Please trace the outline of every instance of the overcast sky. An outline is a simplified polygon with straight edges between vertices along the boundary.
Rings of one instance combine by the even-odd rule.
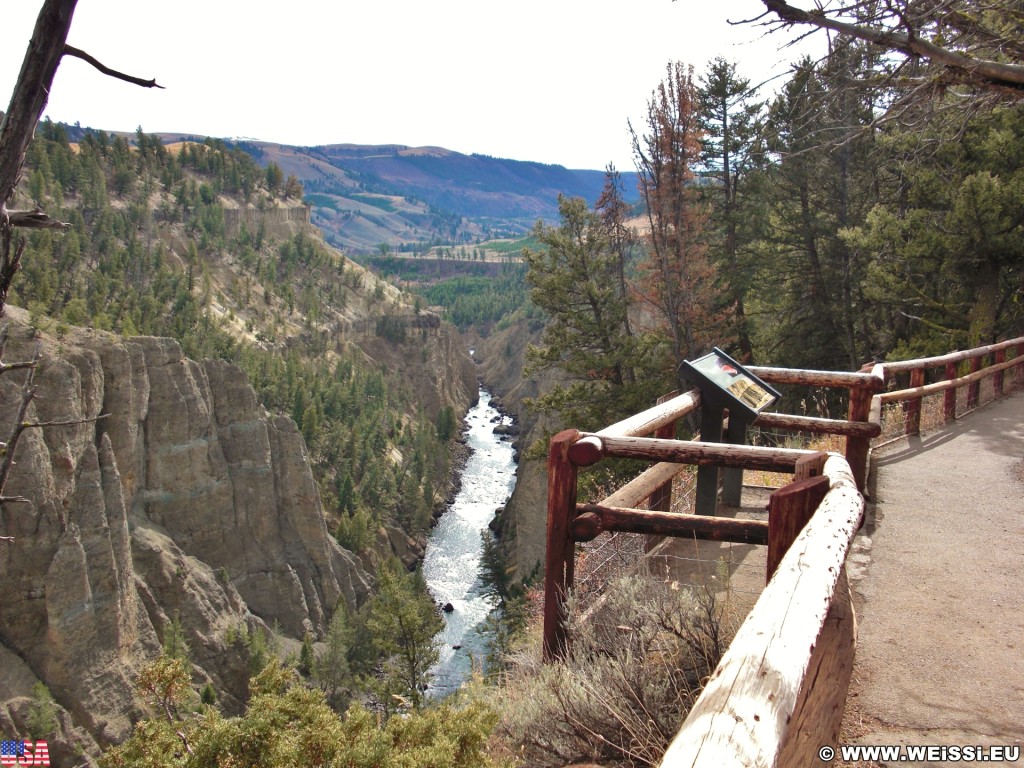
[[[176,131],[223,137],[241,136],[296,145],[339,143],[432,145],[465,152],[599,170],[612,160],[622,171],[633,169],[627,119],[641,129],[646,103],[671,59],[693,64],[699,70],[717,55],[737,62],[741,74],[755,82],[785,70],[796,53],[779,49],[787,39],[751,25],[731,27],[728,22],[754,17],[764,8],[758,0],[519,0],[497,3],[480,0],[296,0],[271,4],[256,0],[80,0],[68,41],[115,69],[158,81],[167,90],[143,89],[105,77],[81,60],[66,58],[61,66],[45,114],[56,120],[111,130]],[[37,0],[4,2],[4,46],[0,47],[0,101],[5,109],[41,3]]]

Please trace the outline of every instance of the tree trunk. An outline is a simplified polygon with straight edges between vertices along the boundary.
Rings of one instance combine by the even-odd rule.
[[[41,10],[6,114],[0,132],[0,205],[6,207],[15,190],[28,147],[33,137],[36,126],[45,108],[55,74],[65,50],[65,45],[77,0],[45,0]]]

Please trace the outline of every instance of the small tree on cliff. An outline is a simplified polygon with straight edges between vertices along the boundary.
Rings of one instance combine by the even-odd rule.
[[[144,80],[110,69],[85,52],[66,44],[77,0],[44,0],[7,111],[0,126],[0,318],[4,312],[8,292],[19,267],[25,244],[24,237],[14,237],[15,228],[67,229],[69,225],[54,220],[38,208],[30,211],[12,210],[8,208],[19,182],[29,145],[47,102],[57,68],[65,55],[83,59],[106,75],[145,87],[159,87],[154,80]],[[27,370],[15,419],[2,448],[3,461],[0,465],[0,504],[25,501],[19,497],[7,497],[2,494],[12,467],[17,443],[25,429],[59,424],[64,422],[36,423],[26,421],[26,416],[35,392],[34,372],[41,358],[38,350],[29,360],[6,364],[2,360],[7,338],[4,331],[0,336],[0,375],[15,370]]]

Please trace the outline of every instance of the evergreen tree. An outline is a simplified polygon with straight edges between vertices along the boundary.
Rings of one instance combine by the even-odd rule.
[[[527,373],[556,367],[567,375],[571,383],[558,385],[534,402],[540,410],[559,414],[566,423],[595,428],[628,412],[642,399],[634,383],[642,379],[635,374],[634,367],[644,363],[644,342],[627,333],[627,301],[620,294],[620,258],[612,248],[605,225],[581,198],[559,197],[561,223],[556,229],[539,223],[533,233],[541,248],[522,251],[528,267],[526,279],[531,288],[531,301],[548,315],[540,346],[527,349]]]
[[[977,115],[964,129],[957,125],[934,124],[925,131],[890,130],[882,143],[886,159],[886,199],[874,207],[864,224],[843,233],[851,249],[874,254],[866,291],[877,308],[874,318],[882,349],[895,349],[898,356],[920,356],[986,344],[1024,332],[1024,306],[1021,302],[1024,266],[1024,105]]]
[[[830,59],[826,70],[806,59],[794,69],[793,76],[770,107],[768,149],[779,157],[768,172],[771,221],[764,238],[756,298],[767,321],[759,325],[760,343],[769,358],[796,367],[855,370],[873,354],[872,341],[867,324],[868,311],[864,291],[868,261],[866,253],[852,250],[839,234],[843,229],[860,224],[877,198],[877,165],[879,161],[872,135],[864,131],[872,118],[872,105],[846,98],[834,100],[828,93],[851,62],[840,56]],[[846,57],[870,55],[866,52],[849,50]]]
[[[703,177],[713,183],[704,188],[711,203],[709,226],[710,256],[717,265],[721,297],[728,304],[733,332],[742,360],[753,361],[753,345],[746,306],[746,297],[753,279],[751,242],[758,232],[755,203],[750,192],[751,177],[766,161],[761,133],[764,104],[757,100],[748,80],[737,76],[736,65],[718,57],[710,63],[700,83],[700,121],[703,131],[701,158],[704,168]]]
[[[365,625],[369,640],[384,676],[376,685],[382,703],[391,712],[404,702],[417,710],[423,703],[423,694],[428,682],[427,673],[439,656],[435,636],[443,626],[443,622],[419,572],[405,573],[398,561],[389,561],[378,572],[378,590],[368,605]]]
[[[716,342],[721,342],[721,318],[715,315],[715,269],[708,257],[704,231],[707,214],[694,183],[703,135],[699,120],[699,96],[693,77],[693,69],[677,62],[668,64],[665,80],[658,85],[649,101],[644,135],[640,135],[631,127],[633,150],[639,176],[639,187],[648,219],[647,256],[640,264],[640,277],[636,285],[640,296],[659,318],[661,329],[668,341],[667,368],[675,372],[683,359],[692,359]],[[677,374],[675,379],[682,389],[683,382]]]
[[[350,681],[349,648],[352,638],[352,629],[349,623],[347,608],[340,601],[331,619],[325,640],[326,648],[316,659],[313,666],[314,678],[329,699]]]

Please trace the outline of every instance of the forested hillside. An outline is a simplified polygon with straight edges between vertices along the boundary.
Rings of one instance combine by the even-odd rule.
[[[497,237],[517,236],[527,232],[538,218],[552,220],[557,214],[557,195],[577,195],[593,202],[600,192],[602,173],[597,170],[571,170],[560,166],[474,155],[433,147],[335,145],[298,147],[256,142],[242,142],[238,144],[265,165],[278,167],[304,184],[314,223],[322,229],[329,242],[357,254],[372,253],[382,246],[395,250],[423,251],[433,245],[472,244]]]
[[[309,224],[298,184],[262,170],[247,154],[214,141],[166,145],[139,130],[132,139],[94,130],[72,144],[61,126],[45,122],[31,146],[16,206],[43,206],[66,226],[30,232],[21,244],[21,270],[8,298],[14,323],[6,354],[30,358],[32,334],[44,342],[30,418],[59,424],[19,447],[19,464],[35,478],[36,486],[17,468],[7,484],[30,498],[38,512],[4,527],[19,542],[32,524],[48,532],[24,539],[39,555],[9,578],[27,583],[50,578],[50,642],[37,642],[38,618],[29,604],[9,612],[4,647],[29,661],[17,679],[37,673],[66,712],[79,713],[54,736],[56,750],[95,749],[95,740],[124,738],[125,719],[137,710],[130,677],[159,646],[180,648],[228,711],[244,702],[248,658],[257,672],[267,645],[305,642],[320,655],[333,618],[359,627],[372,620],[382,571],[393,558],[412,569],[421,557],[424,537],[452,486],[458,417],[476,395],[475,371],[454,331],[392,287],[324,244]],[[46,576],[49,560],[72,556],[80,531],[85,543],[84,575],[98,601],[111,599],[97,553],[114,546],[114,572],[145,585],[142,613],[133,587],[119,582],[109,621],[140,624],[103,640],[63,623],[52,599],[75,590]],[[395,631],[362,629],[351,673],[331,672],[330,695],[343,698],[378,659]],[[391,582],[392,599],[425,605],[427,639],[438,621],[421,581],[397,574]],[[125,659],[122,672],[106,671],[106,682],[75,681],[81,658],[104,670],[108,652]],[[131,546],[175,559],[181,583],[161,583],[168,561],[120,551],[130,533]],[[106,736],[81,719],[85,711],[110,719]],[[109,490],[102,500],[93,499],[80,488],[95,480]],[[60,457],[52,469],[40,463],[47,450]],[[105,536],[122,536],[122,544],[105,545]],[[6,389],[11,404],[24,398]],[[111,522],[96,528],[96,515]]]
[[[415,392],[425,382],[396,375],[386,358],[402,356],[402,343],[440,333],[438,324],[425,315],[417,321],[415,308],[392,287],[324,245],[306,223],[307,209],[288,191],[295,188],[261,169],[247,154],[214,141],[168,145],[139,131],[132,142],[97,130],[70,145],[61,126],[45,123],[28,156],[25,195],[71,225],[68,232],[41,231],[30,235],[11,301],[29,308],[33,323],[60,336],[71,324],[115,331],[128,338],[137,334],[177,338],[190,358],[217,357],[235,362],[245,370],[267,408],[290,415],[304,435],[320,479],[325,506],[343,542],[355,550],[367,546],[375,523],[388,523],[420,536],[449,483],[450,468],[445,448],[452,427],[438,444],[436,423],[440,414],[446,419],[469,398],[457,383],[437,382]],[[423,369],[444,344],[420,346]],[[378,461],[391,450],[401,461]]]

